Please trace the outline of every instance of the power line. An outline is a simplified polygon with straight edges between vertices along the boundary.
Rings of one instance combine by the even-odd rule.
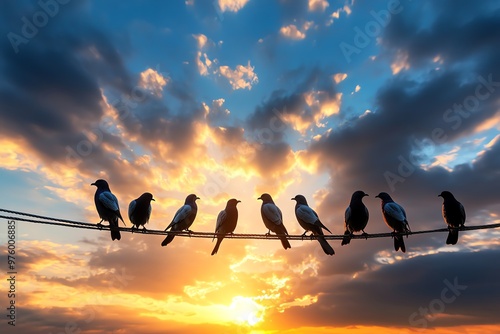
[[[0,217],[8,220],[21,221],[30,223],[50,225],[93,230],[110,230],[109,225],[101,225],[38,215],[22,212],[3,209],[0,208],[1,212],[12,214],[14,216],[0,215]],[[231,239],[251,239],[270,240],[279,239],[277,234],[241,234],[237,233],[231,234],[216,233],[212,232],[178,231],[168,231],[147,229],[147,230],[125,227],[117,228],[122,232],[138,233],[143,234],[162,235],[175,234],[176,236],[198,238],[213,238],[214,236],[223,235],[227,238]],[[364,239],[394,237],[396,235],[412,235],[445,232],[449,232],[449,228],[445,228],[415,231],[404,233],[384,233],[362,234],[364,235],[356,234],[352,235],[352,239]],[[500,223],[483,225],[465,226],[456,229],[460,231],[465,231],[485,229],[491,229],[500,227]],[[288,240],[307,240],[316,239],[316,236],[290,235],[285,235]],[[330,240],[342,240],[345,235],[324,235],[325,239]]]

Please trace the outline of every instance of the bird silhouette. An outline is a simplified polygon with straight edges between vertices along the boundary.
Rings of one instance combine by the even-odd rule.
[[[367,208],[362,201],[363,197],[370,196],[362,191],[358,190],[353,193],[351,199],[350,203],[345,212],[345,230],[343,239],[341,243],[342,246],[349,244],[353,233],[356,232],[362,231],[364,236],[366,234],[365,229],[367,225],[369,218],[369,213]]]
[[[463,227],[466,219],[466,215],[464,207],[459,201],[457,201],[452,193],[448,191],[444,191],[437,196],[443,198],[442,211],[442,215],[446,224],[447,224],[449,229],[449,233],[446,242],[446,244],[454,245],[458,242],[459,232],[458,228]]]
[[[261,213],[262,219],[266,227],[269,230],[267,234],[269,235],[271,230],[276,233],[282,244],[285,249],[292,248],[286,236],[288,233],[283,223],[282,214],[281,210],[276,206],[272,198],[268,193],[263,193],[258,199],[263,201],[261,207]]]
[[[169,228],[172,231],[181,231],[186,230],[190,232],[189,228],[193,223],[196,217],[197,211],[197,207],[196,200],[200,198],[195,195],[196,194],[191,194],[186,197],[184,205],[177,210],[172,221],[165,230],[166,232]],[[162,241],[161,245],[164,246],[168,245],[174,238],[176,234],[168,234],[166,238]]]
[[[383,216],[384,220],[389,227],[393,230],[393,234],[398,233],[406,233],[411,232],[407,218],[406,213],[403,207],[395,202],[393,200],[390,195],[384,192],[380,192],[376,197],[381,199],[381,204]],[[400,248],[403,253],[406,252],[404,241],[402,235],[394,235],[394,247],[397,252]]]
[[[217,241],[215,246],[211,254],[212,255],[217,253],[222,242],[225,236],[224,234],[233,233],[235,229],[237,224],[238,216],[237,203],[242,202],[234,198],[227,201],[225,209],[221,211],[218,215],[216,223],[215,232],[219,234],[217,237]]]
[[[130,202],[128,210],[128,215],[130,220],[132,224],[132,229],[136,228],[137,230],[141,226],[143,226],[143,232],[146,230],[145,225],[149,221],[151,214],[152,210],[151,201],[155,201],[152,194],[148,192],[146,192],[136,199]]]
[[[108,221],[109,223],[111,234],[111,240],[120,240],[121,236],[120,232],[118,228],[118,219],[121,219],[124,225],[125,225],[119,209],[119,205],[116,196],[112,194],[107,181],[102,179],[97,179],[94,183],[90,183],[98,188],[97,189],[94,196],[94,200],[98,214],[101,220],[97,225],[101,225],[102,221]]]
[[[297,195],[290,200],[296,200],[295,210],[295,214],[298,221],[300,225],[305,231],[303,236],[309,231],[311,231],[313,235],[317,235],[317,239],[326,255],[334,255],[335,253],[333,248],[329,244],[325,238],[322,229],[326,229],[330,234],[331,232],[319,219],[318,215],[313,209],[309,207],[306,198],[302,195]]]

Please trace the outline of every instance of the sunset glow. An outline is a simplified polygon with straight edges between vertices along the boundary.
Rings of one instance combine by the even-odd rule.
[[[500,192],[500,5],[498,1],[322,0],[181,0],[173,1],[21,0],[0,2],[0,239],[0,285],[1,333],[162,334],[166,333],[339,334],[387,333],[492,334],[499,333],[500,278]],[[193,231],[182,235],[164,235],[168,231]],[[112,224],[138,230],[117,230]]]

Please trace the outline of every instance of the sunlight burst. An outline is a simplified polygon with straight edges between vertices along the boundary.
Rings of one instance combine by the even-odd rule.
[[[232,300],[232,302],[229,308],[230,310],[232,319],[237,323],[243,323],[252,326],[262,321],[264,316],[265,307],[259,304],[249,297],[236,296]]]

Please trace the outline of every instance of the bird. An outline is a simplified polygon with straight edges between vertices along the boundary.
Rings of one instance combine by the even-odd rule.
[[[217,254],[220,246],[225,236],[224,234],[233,233],[235,229],[237,224],[238,216],[237,204],[241,202],[241,201],[233,198],[233,199],[228,200],[225,209],[220,212],[217,217],[216,225],[215,229],[215,233],[218,233],[217,237],[217,241],[211,255]],[[214,237],[215,240],[215,234]]]
[[[145,225],[149,221],[151,214],[152,210],[151,201],[155,201],[152,194],[148,192],[146,192],[136,199],[132,200],[129,205],[128,211],[128,215],[130,220],[132,224],[132,231],[135,226],[137,230],[142,224],[143,228],[143,232],[146,230]]]
[[[172,221],[165,230],[166,232],[169,228],[172,231],[181,231],[186,230],[190,232],[189,228],[193,223],[195,219],[197,212],[197,208],[196,199],[201,199],[194,194],[191,194],[186,197],[184,205],[177,210]],[[164,246],[168,245],[174,238],[176,234],[168,234],[166,238],[162,241],[161,245]]]
[[[317,239],[326,255],[334,255],[335,253],[333,248],[332,248],[324,237],[323,229],[327,230],[331,235],[331,232],[319,219],[318,215],[313,209],[309,207],[306,198],[302,195],[296,195],[295,197],[290,199],[296,201],[295,210],[295,214],[298,221],[300,225],[305,231],[303,236],[308,232],[306,231],[311,231],[313,235],[317,235]]]
[[[452,193],[448,191],[443,191],[437,196],[443,198],[442,211],[442,215],[446,224],[447,224],[449,229],[449,233],[447,238],[446,243],[447,244],[455,245],[458,241],[459,232],[458,228],[463,227],[465,223],[466,217],[464,206],[458,201],[457,201]]]
[[[362,231],[364,236],[366,234],[365,229],[367,225],[369,218],[369,213],[367,208],[362,201],[363,197],[368,196],[369,195],[360,190],[353,192],[350,203],[345,212],[345,230],[343,239],[341,243],[342,246],[349,244],[352,237],[353,232],[357,232]]]
[[[264,224],[269,230],[267,234],[268,236],[272,230],[275,234],[276,233],[282,244],[285,250],[292,247],[291,246],[286,236],[288,233],[283,223],[282,213],[280,209],[276,206],[272,198],[268,193],[264,193],[257,199],[263,201],[261,207],[261,214]]]
[[[125,225],[119,209],[119,204],[117,199],[115,195],[111,193],[108,183],[102,179],[97,179],[94,183],[90,183],[98,188],[97,189],[94,196],[94,200],[98,214],[101,220],[97,225],[101,226],[102,221],[108,221],[110,226],[111,236],[111,240],[120,240],[121,236],[120,232],[118,228],[118,219],[122,220],[123,224]]]
[[[395,202],[393,200],[390,195],[384,192],[380,192],[376,197],[381,199],[381,203],[383,216],[384,220],[389,227],[393,230],[393,234],[398,233],[406,233],[411,232],[407,218],[406,213],[403,207]],[[403,253],[407,252],[402,235],[394,235],[394,247],[397,252],[400,248]]]

